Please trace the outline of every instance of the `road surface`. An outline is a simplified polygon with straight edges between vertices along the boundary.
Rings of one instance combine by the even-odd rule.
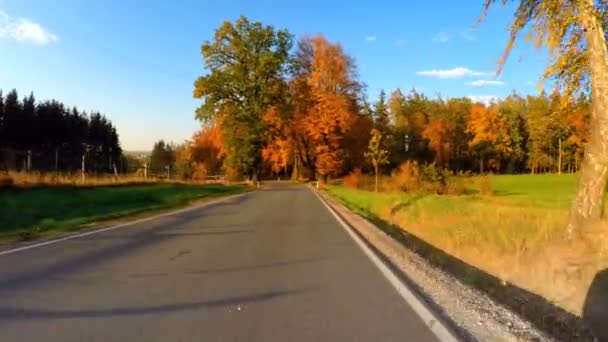
[[[109,231],[0,256],[0,341],[329,341],[435,341],[436,338],[328,211],[312,191],[302,186],[275,185],[225,202]]]

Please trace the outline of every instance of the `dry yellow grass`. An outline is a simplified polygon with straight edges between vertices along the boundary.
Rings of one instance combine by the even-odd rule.
[[[7,173],[0,173],[0,187],[6,186],[19,187],[54,186],[82,186],[86,187],[101,186],[151,184],[167,182],[185,184],[199,184],[220,183],[217,181],[187,181],[172,179],[170,180],[152,177],[145,178],[139,174],[130,174],[114,176],[115,175],[85,175],[84,182],[81,173],[58,173],[50,172],[46,173],[36,172],[18,172],[10,171]]]
[[[568,213],[568,208],[576,180],[573,175],[547,176],[504,176],[492,177],[492,186],[487,179],[473,180],[472,184],[482,185],[482,191],[492,195],[482,195],[479,190],[472,194],[461,196],[424,195],[409,193],[375,193],[340,187],[330,187],[328,191],[354,208],[374,215],[388,222],[396,224],[409,233],[461,260],[518,287],[540,295],[560,307],[576,315],[581,315],[589,287],[595,275],[608,268],[608,225],[604,223],[573,241],[565,241],[563,231]]]
[[[149,184],[158,182],[160,180],[152,178],[143,179],[143,177],[135,175],[122,175],[118,176],[104,175],[99,176],[89,175],[85,175],[84,180],[80,173],[69,174],[67,173],[57,173],[51,172],[47,173],[33,172],[16,172],[10,171],[6,174],[0,174],[0,185],[20,187],[45,186],[102,186],[128,184]]]

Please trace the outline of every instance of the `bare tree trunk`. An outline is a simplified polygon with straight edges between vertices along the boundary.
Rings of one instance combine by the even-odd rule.
[[[561,175],[562,167],[562,143],[561,136],[558,141],[558,150],[559,148],[558,155],[558,175]]]
[[[292,180],[296,180],[296,181],[300,179],[300,158],[299,153],[295,153],[294,158],[294,164],[292,172]]]
[[[378,168],[379,170],[378,166],[375,166],[375,192],[378,192]]]
[[[603,29],[600,22],[594,12],[594,0],[583,0],[578,2],[578,7],[582,25],[585,30],[592,88],[592,113],[590,121],[589,141],[586,147],[581,169],[581,175],[577,193],[571,207],[569,220],[566,230],[567,237],[572,238],[575,232],[585,229],[603,216],[603,201],[608,173],[608,54],[606,48],[606,42]]]

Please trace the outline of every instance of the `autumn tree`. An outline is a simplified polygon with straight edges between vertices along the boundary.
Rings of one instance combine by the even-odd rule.
[[[448,123],[445,131],[445,135],[448,139],[449,145],[444,155],[447,157],[445,165],[455,171],[461,171],[467,167],[469,161],[468,144],[470,136],[467,130],[467,126],[470,110],[472,104],[470,99],[466,98],[451,98],[443,103],[442,116]]]
[[[434,163],[438,166],[442,168],[446,167],[450,160],[453,152],[453,141],[451,137],[454,131],[454,123],[445,119],[439,118],[430,121],[422,133],[422,137],[428,140],[430,148],[434,151]]]
[[[554,164],[558,174],[562,173],[564,166],[564,158],[565,140],[567,136],[569,128],[568,125],[568,112],[572,111],[573,103],[556,91],[551,95],[551,111],[549,117],[549,130],[551,133],[549,139],[549,153],[555,161]]]
[[[571,238],[577,229],[585,229],[603,217],[604,197],[608,175],[608,53],[604,26],[607,6],[605,1],[585,0],[520,0],[511,28],[510,36],[500,66],[504,64],[519,34],[527,25],[531,23],[531,36],[538,46],[547,45],[552,61],[544,73],[544,77],[555,77],[558,83],[563,85],[568,93],[574,93],[590,84],[592,100],[592,115],[590,119],[588,136],[578,189],[571,208],[566,234]],[[487,9],[498,0],[485,0],[484,15]],[[508,0],[499,0],[504,4]]]
[[[310,59],[307,64],[310,72],[303,74],[309,92],[311,101],[308,105],[306,114],[302,119],[302,125],[311,145],[311,150],[314,154],[314,169],[325,181],[328,176],[336,174],[341,171],[344,160],[344,138],[356,121],[358,110],[357,96],[361,86],[356,80],[355,66],[351,58],[345,55],[340,45],[331,43],[321,36],[311,38],[305,38],[300,45],[302,49],[310,52],[304,56]]]
[[[266,134],[266,145],[262,151],[262,157],[265,163],[270,166],[271,171],[277,175],[282,171],[286,174],[290,156],[292,153],[292,142],[290,139],[290,129],[288,120],[275,105],[269,108],[263,117],[263,121],[265,122],[267,127]]]
[[[192,138],[190,145],[190,155],[193,165],[193,178],[199,179],[203,179],[208,176],[219,174],[222,168],[225,153],[221,137],[221,133],[220,124],[215,122],[210,122],[202,127]]]
[[[251,22],[244,16],[233,22],[225,22],[217,29],[213,40],[204,42],[202,46],[202,53],[208,74],[200,77],[195,82],[194,97],[202,100],[202,105],[197,109],[196,118],[206,122],[215,119],[221,121],[222,139],[226,154],[226,162],[240,172],[256,179],[260,169],[262,158],[261,152],[265,144],[264,135],[265,127],[262,117],[269,107],[281,100],[287,88],[286,83],[287,64],[292,43],[292,37],[287,30],[276,30],[271,26],[265,26],[259,22]]]
[[[193,179],[195,170],[194,165],[192,158],[191,141],[186,141],[173,147],[174,160],[174,170],[173,174],[179,179],[188,180]]]
[[[529,139],[528,144],[528,166],[532,173],[543,172],[550,169],[552,162],[551,158],[549,154],[550,134],[549,127],[551,106],[550,101],[544,93],[536,97],[528,96],[528,101],[527,122]]]
[[[501,156],[511,151],[511,141],[506,129],[506,123],[495,108],[487,108],[483,104],[477,103],[471,107],[470,117],[467,130],[472,135],[472,139],[469,143],[470,148],[478,157],[479,161],[480,173],[484,173],[484,169],[485,163],[490,164],[497,170],[501,167],[497,165]]]
[[[511,138],[511,153],[505,156],[504,164],[506,173],[515,173],[524,171],[527,167],[526,163],[527,159],[529,132],[528,134],[528,128],[526,115],[528,110],[526,99],[514,93],[509,96],[497,104],[497,108],[501,115],[505,120],[509,137]]]
[[[567,146],[570,150],[569,161],[571,168],[575,173],[579,168],[584,155],[584,148],[587,142],[588,132],[588,123],[590,115],[590,111],[589,109],[590,105],[586,96],[582,93],[572,110],[568,112],[568,137],[566,138]]]
[[[368,152],[365,153],[365,156],[370,164],[373,166],[375,179],[375,192],[379,191],[378,190],[378,184],[379,170],[380,166],[388,163],[388,150],[383,149],[382,142],[382,135],[378,129],[374,128],[371,132],[371,136],[368,147]]]
[[[374,127],[373,120],[363,111],[361,111],[355,115],[352,124],[349,129],[348,134],[346,134],[343,141],[344,151],[344,161],[343,170],[352,170],[356,168],[360,168],[366,164],[365,152],[368,150],[368,143],[371,137],[371,131]],[[382,142],[384,148],[390,151],[386,146],[386,142],[384,138]]]

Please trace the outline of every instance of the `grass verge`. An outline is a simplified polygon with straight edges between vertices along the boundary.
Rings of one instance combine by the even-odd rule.
[[[0,190],[0,239],[19,237],[23,239],[32,238],[43,233],[72,230],[88,223],[118,218],[146,211],[151,211],[170,208],[188,204],[196,200],[237,193],[247,190],[246,186],[163,184],[154,185],[93,187],[47,187],[25,188],[9,188]]]

